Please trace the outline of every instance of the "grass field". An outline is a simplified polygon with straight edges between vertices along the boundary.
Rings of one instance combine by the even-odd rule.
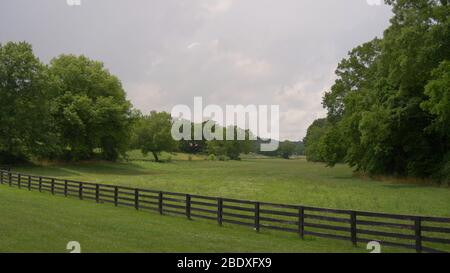
[[[14,168],[15,170],[27,173],[93,182],[122,185],[168,191],[263,201],[293,204],[300,204],[313,206],[410,214],[420,214],[436,216],[450,216],[450,188],[429,185],[399,184],[357,178],[353,177],[351,169],[345,165],[338,165],[334,168],[326,168],[323,164],[307,162],[303,159],[290,160],[276,159],[245,159],[241,161],[172,160],[172,162],[160,163],[145,161],[134,161],[127,163],[106,163],[102,162],[94,163],[62,164],[43,167],[34,166]],[[186,158],[186,154],[172,157]]]
[[[351,169],[344,165],[339,165],[334,168],[326,168],[323,164],[309,163],[302,159],[290,160],[246,157],[243,161],[206,161],[201,156],[189,159],[185,154],[171,155],[172,162],[159,163],[148,161],[134,161],[123,163],[91,162],[87,163],[14,167],[13,171],[77,180],[197,194],[324,207],[397,213],[439,216],[450,216],[450,189],[446,187],[387,183],[353,177]],[[83,251],[92,252],[308,252],[367,252],[363,246],[355,248],[348,242],[315,238],[308,238],[302,242],[295,234],[264,231],[258,234],[248,228],[225,225],[219,228],[216,223],[208,221],[188,221],[182,217],[168,216],[162,217],[155,213],[137,212],[132,209],[102,205],[35,192],[30,192],[2,186],[0,190],[0,252],[21,251],[35,251],[64,252],[66,243],[71,240],[81,241]],[[386,248],[382,251],[405,251],[404,249]]]
[[[0,252],[68,252],[65,248],[67,243],[74,240],[80,242],[82,252],[368,252],[363,245],[357,248],[353,247],[350,242],[308,237],[301,241],[295,234],[264,231],[257,233],[247,228],[230,225],[219,227],[214,222],[197,220],[189,221],[182,217],[172,216],[161,216],[156,213],[143,212],[123,207],[115,207],[105,204],[99,205],[92,202],[35,192],[0,186]],[[383,252],[404,251],[394,248],[383,248]]]

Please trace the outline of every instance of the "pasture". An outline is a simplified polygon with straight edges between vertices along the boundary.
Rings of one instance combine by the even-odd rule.
[[[13,171],[60,178],[187,193],[271,202],[335,208],[407,214],[441,216],[450,216],[450,188],[431,185],[398,184],[355,178],[350,168],[344,165],[328,169],[322,164],[310,163],[301,159],[289,160],[247,157],[241,161],[206,161],[201,156],[189,159],[187,155],[172,155],[171,162],[159,163],[141,160],[121,163],[94,162],[71,164],[52,164],[44,166],[28,166],[16,167]],[[350,243],[326,239],[308,237],[302,241],[296,235],[264,230],[258,234],[248,228],[228,225],[219,228],[214,222],[198,220],[190,221],[176,216],[162,217],[155,213],[144,212],[122,207],[116,208],[107,204],[99,205],[90,202],[15,189],[3,185],[0,189],[1,214],[0,251],[39,251],[64,252],[64,242],[71,240],[82,241],[83,250],[89,252],[105,251],[110,252],[124,251],[129,252],[367,252],[362,244],[356,249]],[[408,251],[403,249],[385,248],[384,251]],[[136,153],[130,157],[138,158],[140,154]]]
[[[251,158],[240,161],[207,161],[201,158],[192,161],[186,160],[187,154],[172,155],[172,162],[160,163],[145,161],[135,161],[120,163],[97,162],[62,164],[43,166],[26,166],[14,168],[15,171],[40,175],[90,182],[111,184],[168,191],[232,198],[312,206],[406,214],[419,214],[450,217],[450,188],[446,186],[391,183],[354,177],[350,168],[345,165],[338,165],[333,168],[327,168],[321,163],[310,163],[301,158],[292,160]]]

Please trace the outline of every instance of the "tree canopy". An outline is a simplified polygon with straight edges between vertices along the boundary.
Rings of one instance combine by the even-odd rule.
[[[171,134],[172,124],[172,119],[169,113],[165,112],[160,112],[152,111],[150,115],[142,116],[139,118],[135,126],[136,138],[137,144],[136,146],[141,149],[142,153],[145,155],[151,152],[153,155],[156,161],[159,161],[159,154],[163,151],[170,152],[174,151],[177,147],[177,142],[173,139]]]
[[[24,160],[31,153],[41,156],[51,153],[51,143],[49,130],[51,126],[49,115],[50,80],[45,66],[34,56],[31,46],[25,42],[15,43],[10,42],[4,45],[0,45],[0,93],[1,101],[0,122],[0,161],[7,162],[15,162]]]
[[[316,122],[311,126],[306,139],[306,149],[308,158],[322,160],[332,166],[338,162],[345,161],[359,170],[374,174],[390,174],[406,176],[431,177],[439,179],[450,179],[449,160],[450,156],[449,121],[450,102],[449,89],[450,26],[448,1],[416,0],[387,0],[388,4],[392,5],[394,14],[389,28],[385,30],[383,38],[377,38],[350,51],[348,57],[340,62],[336,71],[337,78],[334,85],[324,96],[323,105],[328,111],[326,122],[328,128],[320,130]]]
[[[91,60],[83,56],[61,55],[50,62],[49,72],[56,79],[58,91],[56,96],[52,102],[52,113],[65,154],[68,158],[81,159],[88,159],[92,157],[95,149],[99,148],[102,158],[114,161],[120,154],[124,154],[128,146],[129,131],[131,124],[131,104],[126,99],[125,93],[118,78],[112,75],[104,68],[102,63]]]
[[[34,56],[31,45],[25,42],[16,43],[10,42],[4,45],[0,45],[0,95],[3,109],[0,113],[0,161],[6,163],[13,163],[19,160],[26,160],[32,157],[54,159],[67,159],[74,160],[94,158],[98,153],[102,159],[115,160],[128,149],[129,129],[133,120],[132,116],[131,105],[126,99],[125,93],[119,80],[105,69],[101,62],[93,61],[83,56],[63,55],[53,59],[49,65],[44,65]]]

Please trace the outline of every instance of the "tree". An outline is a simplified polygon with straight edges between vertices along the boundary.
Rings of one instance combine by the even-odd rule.
[[[294,153],[297,155],[305,155],[305,148],[306,150],[304,143],[301,141],[297,141],[295,144],[295,149]]]
[[[0,162],[7,163],[12,163],[26,159],[30,156],[48,156],[54,153],[56,149],[53,144],[53,138],[51,127],[52,122],[49,116],[49,103],[48,97],[51,86],[51,79],[49,78],[45,67],[33,53],[31,45],[25,42],[15,43],[9,42],[4,45],[0,45],[0,96],[1,100],[0,123]]]
[[[328,127],[328,123],[326,119],[318,119],[311,124],[307,130],[307,134],[303,140],[305,147],[305,152],[307,160],[313,162],[324,161],[319,152],[319,144],[322,138],[325,134]]]
[[[207,142],[208,152],[217,156],[226,156],[232,160],[240,160],[240,153],[249,153],[253,147],[251,139],[251,131],[242,129],[236,126],[230,126],[226,128],[221,127],[216,125],[214,130],[222,130],[223,136],[223,140],[215,139]],[[226,139],[227,132],[229,133],[233,130],[233,139]],[[238,139],[238,135],[242,135],[244,139]]]
[[[165,112],[157,112],[153,111],[147,116],[143,116],[139,118],[135,127],[138,145],[144,155],[147,155],[150,151],[158,163],[159,159],[158,155],[163,151],[171,152],[177,148],[177,142],[173,139],[171,134],[172,124],[172,119],[169,113]]]
[[[294,143],[290,141],[282,141],[284,142],[280,142],[278,150],[281,157],[285,159],[288,159],[294,154],[296,147],[295,143]]]
[[[206,143],[206,139],[202,133],[201,139],[195,139],[195,133],[196,129],[199,131],[203,132],[204,125],[205,125],[207,121],[204,121],[206,122],[195,124],[197,123],[191,122],[190,121],[191,127],[191,139],[187,140],[183,139],[179,141],[179,150],[182,152],[192,154],[196,154],[205,152],[207,147]]]
[[[346,58],[340,62],[336,71],[337,79],[329,92],[324,96],[323,105],[328,111],[327,121],[329,129],[320,130],[318,126],[309,127],[314,137],[306,137],[307,155],[317,155],[331,166],[342,159],[358,170],[374,174],[400,175],[449,179],[449,126],[448,109],[450,45],[448,39],[450,32],[450,22],[448,18],[450,7],[447,1],[425,0],[386,0],[392,6],[394,15],[382,39],[375,39],[352,50]]]
[[[450,137],[450,60],[444,60],[432,73],[432,79],[425,87],[425,94],[428,98],[421,103],[421,108],[433,116],[433,120],[430,129],[440,132],[443,136]]]
[[[93,61],[83,56],[61,55],[51,61],[49,69],[50,73],[57,81],[57,92],[52,101],[52,113],[59,136],[59,141],[66,159],[90,159],[95,155],[94,151],[99,148],[102,158],[109,160],[116,160],[120,154],[124,155],[128,146],[132,117],[131,104],[126,99],[126,95],[118,78],[112,75],[106,70],[101,62]]]

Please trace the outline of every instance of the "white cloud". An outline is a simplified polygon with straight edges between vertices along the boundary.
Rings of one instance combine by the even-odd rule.
[[[132,102],[134,107],[140,110],[142,113],[147,114],[152,110],[163,111],[167,111],[170,106],[168,94],[162,90],[162,88],[156,84],[152,83],[135,83],[124,86],[127,91],[128,97]]]
[[[236,54],[231,57],[235,59],[235,66],[243,72],[249,75],[256,76],[263,76],[270,72],[271,67],[270,66],[270,65],[267,61],[263,60],[253,59],[249,57],[241,55],[242,54]]]
[[[192,49],[196,47],[201,45],[201,44],[197,42],[194,42],[190,44],[187,46],[187,49]]]
[[[36,54],[46,62],[56,55],[63,53],[83,54],[93,59],[103,61],[108,69],[120,78],[133,104],[142,111],[161,110],[170,111],[173,105],[182,104],[191,105],[195,96],[202,96],[207,104],[279,104],[281,113],[281,138],[302,139],[311,120],[324,114],[321,104],[322,93],[332,85],[335,66],[350,49],[377,36],[387,27],[392,12],[384,5],[374,8],[362,0],[332,0],[310,1],[288,0],[281,1],[265,0],[170,0],[135,0],[132,5],[128,1],[116,0],[92,1],[76,10],[68,8],[65,3],[55,4],[53,0],[34,1],[0,1],[0,42],[26,40],[32,44]]]
[[[231,8],[233,4],[233,0],[205,0],[203,4],[203,8],[209,12],[209,13],[214,14],[222,13],[226,12]]]

